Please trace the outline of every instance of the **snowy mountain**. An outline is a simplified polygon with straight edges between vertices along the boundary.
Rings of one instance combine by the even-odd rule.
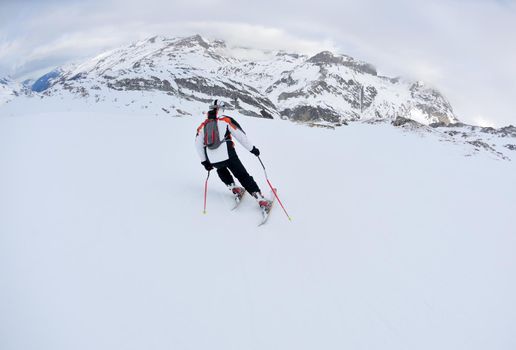
[[[62,75],[62,71],[60,69],[56,69],[46,74],[45,74],[37,79],[38,80],[32,81],[30,83],[30,90],[36,92],[42,92],[46,90],[51,86],[54,81]]]
[[[370,123],[388,123],[423,136],[433,134],[437,140],[459,145],[467,155],[485,152],[498,159],[510,160],[516,156],[516,136],[513,125],[500,129],[484,128],[460,123],[446,99],[437,91],[420,82],[411,82],[379,76],[373,66],[345,55],[338,55],[325,51],[310,57],[295,53],[262,51],[258,59],[251,59],[245,48],[230,48],[221,40],[209,41],[197,35],[183,38],[155,37],[107,52],[85,62],[65,65],[48,73],[31,83],[27,98],[3,111],[8,114],[27,105],[38,111],[70,110],[86,108],[100,113],[121,111],[127,114],[163,116],[202,116],[209,102],[216,97],[232,104],[230,114],[246,116],[287,119],[308,125],[334,128],[355,121]],[[9,101],[19,92],[10,89]],[[82,102],[86,107],[78,107]]]
[[[14,81],[9,78],[0,78],[0,105],[1,105],[10,101],[19,96],[21,92],[23,89],[22,85]]]
[[[408,118],[398,117],[391,124],[396,127],[400,128],[411,133],[415,132],[424,137],[428,136],[435,137],[442,142],[446,142],[458,145],[464,148],[466,156],[470,156],[481,152],[485,152],[498,159],[507,160],[516,159],[516,127],[511,125],[496,129],[497,128],[475,126],[462,123],[447,124],[443,123],[433,123],[429,125],[425,125]],[[368,122],[374,123],[373,120]]]
[[[209,41],[197,35],[183,38],[155,37],[107,52],[73,67],[62,67],[59,76],[53,75],[48,88],[43,89],[48,96],[74,95],[100,102],[114,103],[125,107],[149,109],[155,113],[177,115],[197,115],[199,102],[205,104],[215,96],[228,100],[239,114],[269,118],[281,117],[304,122],[313,122],[336,125],[351,120],[374,118],[393,120],[397,117],[407,117],[425,124],[439,122],[447,124],[457,122],[451,106],[439,92],[419,82],[412,82],[380,76],[372,65],[356,60],[351,57],[324,51],[311,57],[294,53],[264,51],[261,56],[268,57],[257,60],[239,58],[222,40]]]

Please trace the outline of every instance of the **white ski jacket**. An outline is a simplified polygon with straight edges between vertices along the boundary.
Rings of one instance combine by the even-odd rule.
[[[217,125],[219,132],[220,138],[227,139],[217,149],[211,149],[207,148],[204,143],[204,127],[208,119],[203,122],[197,129],[197,132],[195,140],[195,144],[197,152],[202,162],[208,159],[212,164],[222,162],[229,159],[232,154],[236,155],[234,148],[235,146],[232,140],[233,135],[243,147],[249,151],[253,150],[253,144],[250,142],[245,133],[238,123],[232,118],[227,116],[217,117]]]

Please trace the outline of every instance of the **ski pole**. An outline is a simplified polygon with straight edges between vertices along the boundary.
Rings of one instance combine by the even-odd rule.
[[[275,189],[271,183],[269,179],[267,174],[266,169],[260,157],[258,155],[257,159],[258,158],[264,171],[267,183],[268,183],[274,195],[280,204],[287,217],[290,221],[292,220],[281,201],[277,194],[277,193]]]
[[[204,207],[203,214],[206,214],[206,208],[207,196],[208,180],[210,175],[210,171],[208,171],[207,177],[205,181],[204,194]]]

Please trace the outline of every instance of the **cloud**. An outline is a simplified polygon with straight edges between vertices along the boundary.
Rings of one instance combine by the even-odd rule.
[[[374,64],[382,74],[423,80],[436,87],[448,97],[460,118],[468,122],[474,122],[477,115],[482,115],[497,125],[516,123],[512,100],[516,93],[516,40],[516,9],[514,1],[462,0],[438,0],[434,1],[404,0],[379,1],[365,0],[274,1],[246,2],[223,0],[186,1],[150,0],[143,1],[95,0],[87,2],[55,0],[51,1],[3,1],[0,6],[0,75],[12,74],[17,75],[30,73],[46,64],[50,66],[93,56],[105,50],[158,34],[173,36],[199,34],[209,38],[221,38],[235,45],[312,53],[327,49],[348,54]]]
[[[19,51],[20,50],[22,46],[21,42],[17,41],[13,41],[3,40],[5,41],[0,41],[0,60],[7,59],[15,52]]]
[[[496,126],[494,122],[493,124],[493,121],[486,117],[482,115],[477,115],[473,116],[474,125],[478,125],[486,127],[494,127]]]
[[[323,50],[336,50],[336,46],[334,42],[330,40],[309,40],[295,36],[280,28],[268,27],[260,25],[254,25],[242,23],[208,22],[195,22],[187,23],[187,27],[191,28],[191,30],[209,37],[213,39],[222,37],[229,45],[274,50],[279,50],[294,51],[307,54],[314,54]]]

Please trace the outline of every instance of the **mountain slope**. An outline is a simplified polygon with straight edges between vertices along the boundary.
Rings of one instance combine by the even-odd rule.
[[[514,219],[516,190],[514,162],[498,162],[482,152],[476,157],[464,157],[460,148],[434,141],[431,132],[424,138],[387,124],[352,123],[346,128],[314,129],[279,120],[238,117],[239,121],[261,151],[269,175],[294,220],[290,223],[276,206],[266,227],[256,228],[260,216],[255,203],[247,197],[236,212],[230,212],[231,198],[215,175],[209,180],[208,215],[202,215],[202,194],[206,174],[193,149],[193,136],[199,118],[168,118],[81,109],[43,114],[21,109],[13,116],[0,115],[0,260],[0,344],[1,350],[90,349],[318,349],[486,349],[509,350],[515,348],[516,301]],[[238,147],[241,158],[261,187],[266,188],[262,170],[255,157]]]
[[[107,52],[70,69],[64,69],[61,76],[45,94],[50,95],[57,95],[67,92],[87,98],[92,97],[98,102],[100,101],[128,106],[134,103],[146,109],[153,103],[148,96],[157,92],[161,95],[155,110],[160,114],[191,115],[198,112],[195,106],[202,102],[207,104],[215,96],[234,101],[234,107],[244,114],[254,116],[270,116],[274,111],[274,106],[268,99],[251,86],[247,85],[244,80],[221,76],[216,72],[218,68],[231,64],[237,60],[219,54],[219,47],[224,44],[216,42],[209,45],[199,36],[184,38],[171,38],[155,37],[118,49]]]
[[[12,80],[8,78],[0,78],[0,106],[12,100],[18,96],[19,96],[20,92],[22,89],[21,85]]]
[[[47,96],[70,93],[99,102],[117,103],[126,107],[135,104],[139,108],[150,109],[156,113],[178,115],[194,115],[198,113],[195,104],[206,103],[215,96],[231,102],[235,110],[241,114],[268,118],[281,117],[299,121],[338,124],[346,121],[371,118],[394,119],[399,116],[413,119],[426,124],[437,122],[449,124],[457,121],[450,104],[439,92],[419,82],[411,82],[379,76],[373,66],[344,55],[339,55],[325,51],[310,57],[294,53],[278,52],[262,52],[266,59],[254,60],[237,58],[223,41],[218,40],[211,42],[197,35],[184,38],[155,37],[107,52],[70,69],[62,68],[63,73],[46,92]],[[158,101],[149,101],[147,92],[159,92],[161,97]]]

